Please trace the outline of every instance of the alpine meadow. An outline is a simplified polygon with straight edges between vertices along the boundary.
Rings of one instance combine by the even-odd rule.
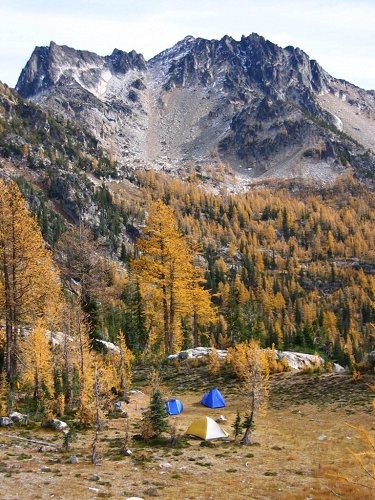
[[[370,500],[375,496],[375,93],[331,75],[298,47],[281,47],[254,33],[236,39],[227,35],[218,40],[189,36],[148,60],[140,53],[115,49],[107,56],[54,43],[35,47],[14,88],[0,81],[0,499],[29,499],[214,499],[328,500],[336,498]]]

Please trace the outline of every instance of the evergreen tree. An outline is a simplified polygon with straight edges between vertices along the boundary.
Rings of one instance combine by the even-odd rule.
[[[166,432],[169,428],[167,420],[168,415],[164,401],[160,389],[155,389],[152,395],[149,408],[150,414],[150,420],[155,437],[159,437],[162,432]]]
[[[239,411],[237,409],[236,418],[233,425],[233,431],[235,442],[241,433],[242,429],[241,417]]]

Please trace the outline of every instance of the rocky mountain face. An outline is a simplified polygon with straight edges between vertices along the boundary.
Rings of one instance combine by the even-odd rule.
[[[185,164],[193,164],[197,168],[221,163],[233,170],[242,179],[265,177],[305,177],[330,180],[351,165],[360,176],[371,176],[375,170],[375,92],[363,90],[347,82],[333,78],[300,49],[291,47],[281,48],[258,35],[254,34],[237,41],[227,35],[219,41],[188,37],[148,61],[134,51],[128,53],[115,49],[111,55],[102,57],[90,52],[76,50],[50,42],[50,47],[37,47],[20,76],[16,88],[22,96],[37,103],[45,110],[51,111],[88,129],[98,142],[122,166],[159,168],[176,171]]]

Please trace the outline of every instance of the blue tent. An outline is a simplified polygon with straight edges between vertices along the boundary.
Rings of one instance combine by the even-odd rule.
[[[224,399],[220,392],[217,388],[214,388],[204,395],[202,399],[201,400],[201,404],[210,408],[217,408],[226,407],[226,404]]]
[[[166,408],[169,415],[176,415],[180,414],[183,410],[183,404],[180,400],[172,399],[166,402]]]

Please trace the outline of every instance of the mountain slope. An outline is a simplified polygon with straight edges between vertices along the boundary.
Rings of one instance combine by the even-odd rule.
[[[375,93],[363,90],[332,77],[300,49],[291,47],[281,48],[258,35],[253,34],[238,41],[226,36],[219,41],[188,37],[146,62],[142,56],[134,52],[126,53],[115,49],[111,55],[103,57],[86,51],[79,51],[51,42],[50,47],[37,47],[21,74],[16,88],[21,95],[88,128],[103,147],[112,153],[121,165],[147,166],[175,171],[179,166],[193,161],[198,166],[223,163],[246,177],[281,177],[310,176],[326,180],[334,177],[349,165],[362,174],[372,172],[375,167]]]

